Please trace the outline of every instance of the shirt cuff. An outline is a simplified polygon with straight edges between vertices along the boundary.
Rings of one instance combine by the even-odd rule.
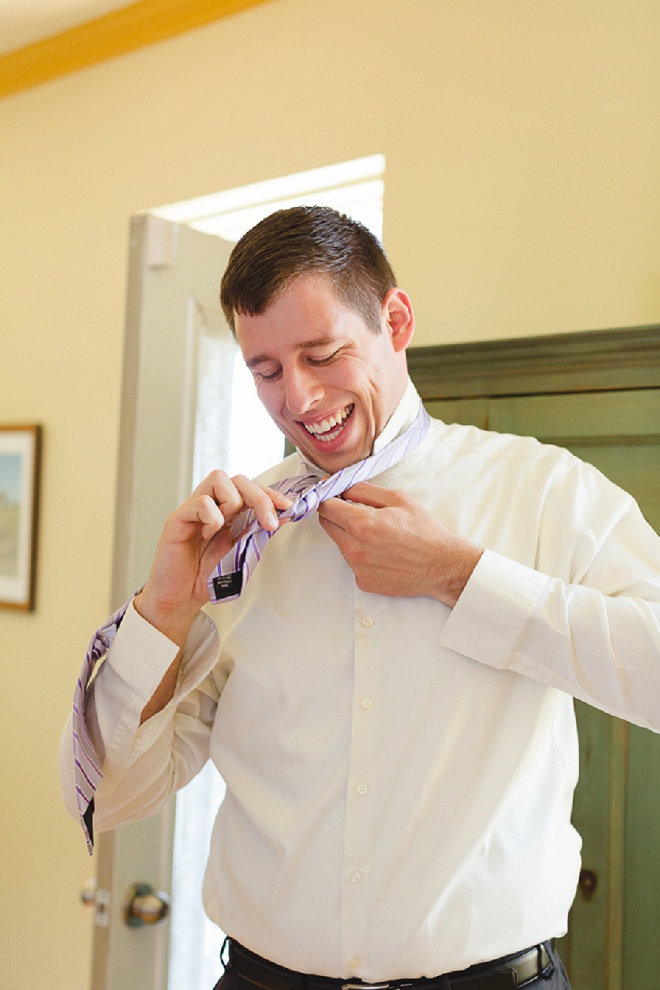
[[[128,687],[146,703],[150,699],[179,652],[179,646],[172,641],[140,615],[131,602],[119,627],[107,657],[107,663]],[[190,689],[204,678],[214,663],[218,651],[211,649],[218,643],[216,624],[204,613],[199,613],[194,622],[183,650],[181,672],[177,686],[176,696]]]
[[[516,643],[524,627],[539,606],[550,579],[535,570],[490,551],[485,550],[445,625],[440,638],[441,645],[494,668],[503,669],[508,667]]]

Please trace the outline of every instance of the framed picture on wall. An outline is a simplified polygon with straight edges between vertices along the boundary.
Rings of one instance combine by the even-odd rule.
[[[41,427],[37,425],[19,426],[0,426],[0,607],[28,610],[34,609],[35,572],[36,566],[38,502],[41,446]]]

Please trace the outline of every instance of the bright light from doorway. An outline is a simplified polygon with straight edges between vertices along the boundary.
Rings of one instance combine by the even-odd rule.
[[[184,223],[203,232],[209,233],[230,241],[237,241],[248,229],[275,210],[298,205],[324,205],[333,207],[360,221],[382,241],[385,158],[382,153],[267,180],[161,207],[149,212],[176,223]]]
[[[183,223],[233,242],[272,211],[296,205],[329,205],[358,220],[382,240],[385,156],[379,154],[249,185],[149,211],[174,223]],[[199,369],[198,396],[196,449],[195,484],[213,468],[221,466],[231,475],[241,473],[253,478],[282,457],[285,441],[258,401],[252,377],[227,334],[208,333],[203,340],[203,366]],[[172,888],[171,940],[168,990],[210,990],[221,974],[219,955],[224,934],[206,918],[201,905],[200,892],[213,822],[224,793],[224,783],[211,763],[177,795]],[[218,411],[225,403],[228,376],[223,371],[232,360],[231,401],[224,438],[216,435],[222,427]],[[227,464],[213,463],[220,449],[227,451]]]

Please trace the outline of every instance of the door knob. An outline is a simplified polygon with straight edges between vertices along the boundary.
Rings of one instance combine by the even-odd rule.
[[[124,916],[127,925],[133,927],[157,924],[167,917],[169,913],[169,900],[168,895],[161,891],[155,891],[151,885],[143,882],[138,882],[131,885],[126,894]]]
[[[93,907],[96,905],[97,887],[97,881],[95,877],[86,879],[80,892],[80,899],[83,905],[87,907]]]
[[[106,889],[97,888],[97,878],[93,877],[86,880],[80,892],[80,899],[83,905],[94,910],[94,924],[98,927],[108,927],[110,918],[110,891]]]
[[[598,876],[593,870],[587,869],[581,869],[579,876],[579,890],[586,901],[591,901],[595,895],[598,884]]]

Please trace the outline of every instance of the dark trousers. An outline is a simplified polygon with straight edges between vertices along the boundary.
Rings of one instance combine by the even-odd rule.
[[[567,974],[560,958],[554,949],[548,948],[554,967],[552,972],[525,984],[525,988],[532,990],[571,990]],[[242,977],[229,966],[213,990],[255,990],[256,985]],[[395,988],[399,981],[393,981]]]

